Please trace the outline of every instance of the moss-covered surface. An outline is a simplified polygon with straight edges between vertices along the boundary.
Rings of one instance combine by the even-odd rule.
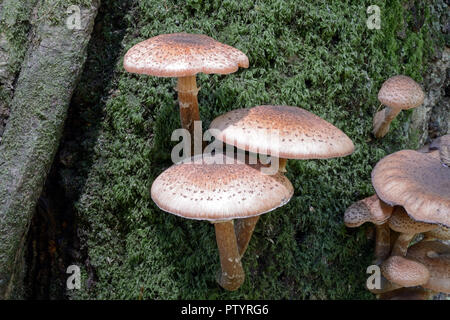
[[[83,260],[74,261],[83,265],[83,289],[72,294],[72,298],[183,299],[369,299],[374,297],[365,290],[366,267],[371,264],[374,243],[366,238],[365,228],[347,229],[342,222],[343,211],[353,202],[374,193],[369,179],[372,167],[383,156],[403,148],[417,148],[417,139],[407,130],[410,113],[404,112],[392,123],[390,135],[377,142],[371,137],[372,117],[379,106],[376,93],[384,80],[398,73],[407,74],[420,82],[433,51],[441,42],[435,22],[446,7],[442,2],[432,8],[428,1],[411,2],[407,6],[398,1],[290,1],[255,1],[243,0],[209,1],[142,0],[133,2],[102,1],[102,19],[98,22],[85,73],[75,95],[66,139],[79,146],[74,167],[61,169],[62,176],[70,170],[71,182],[80,193],[74,196]],[[126,73],[122,67],[123,55],[132,45],[155,35],[181,31],[206,34],[243,51],[250,59],[250,68],[227,76],[198,75],[200,112],[205,129],[214,117],[233,109],[265,104],[284,104],[298,106],[310,111],[339,127],[354,141],[356,149],[353,155],[340,159],[301,161],[289,161],[287,175],[295,187],[295,195],[287,206],[261,217],[243,262],[247,277],[241,289],[232,293],[222,290],[215,282],[216,271],[220,267],[213,227],[208,223],[181,219],[159,210],[150,198],[149,190],[153,180],[170,164],[171,132],[180,126],[173,80]],[[366,8],[373,4],[381,6],[382,30],[368,30]]]

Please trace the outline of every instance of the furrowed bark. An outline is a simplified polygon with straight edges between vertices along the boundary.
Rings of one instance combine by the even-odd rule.
[[[23,244],[35,206],[56,152],[62,132],[72,94],[85,61],[87,47],[93,27],[100,1],[92,0],[89,8],[81,7],[81,30],[68,28],[65,22],[68,16],[65,11],[70,4],[70,0],[62,9],[55,9],[51,17],[42,17],[38,19],[32,31],[33,36],[20,73],[11,106],[11,114],[6,127],[0,147],[0,298],[9,299],[23,280],[18,275],[22,274]],[[55,8],[54,0],[40,3],[44,12],[49,12],[47,6]],[[50,22],[50,18],[60,20],[57,24]]]

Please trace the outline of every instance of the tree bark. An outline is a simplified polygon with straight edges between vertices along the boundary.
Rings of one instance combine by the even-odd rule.
[[[67,28],[65,21],[69,15],[65,12],[66,7],[55,9],[52,15],[38,19],[32,31],[33,36],[20,73],[11,106],[11,112],[0,147],[0,298],[7,299],[14,296],[20,286],[23,266],[23,240],[26,236],[33,212],[59,144],[72,94],[86,59],[86,50],[94,24],[100,0],[92,0],[90,8],[81,8],[81,30]],[[55,8],[54,1],[40,2],[46,8],[40,8],[42,12],[50,12],[46,7]]]

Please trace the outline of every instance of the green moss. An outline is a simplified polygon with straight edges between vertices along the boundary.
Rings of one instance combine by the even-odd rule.
[[[2,8],[0,18],[0,29],[2,34],[3,32],[8,43],[8,48],[6,48],[9,57],[8,62],[8,67],[9,71],[12,75],[17,74],[19,70],[27,49],[28,39],[28,33],[30,29],[30,16],[33,6],[36,2],[36,0],[30,1],[26,1],[4,0],[2,3]]]
[[[82,7],[90,7],[93,1],[89,0],[41,0],[41,4],[38,9],[37,14],[37,21],[45,19],[54,25],[59,24],[65,21],[69,14],[65,15],[63,14],[68,12],[66,11],[70,6],[75,5]]]
[[[84,148],[78,171],[85,179],[80,185],[81,194],[76,204],[83,244],[95,274],[95,285],[75,293],[74,298],[115,298],[136,299],[142,289],[145,299],[368,299],[374,297],[364,289],[367,266],[371,264],[374,243],[365,238],[365,228],[346,229],[342,221],[343,212],[353,202],[374,193],[369,177],[374,164],[385,155],[416,144],[408,132],[409,112],[401,113],[393,123],[391,132],[381,141],[371,137],[372,117],[379,105],[376,94],[384,79],[403,72],[420,82],[438,40],[431,32],[435,17],[426,1],[415,4],[423,11],[423,23],[418,29],[410,23],[411,13],[403,8],[400,1],[273,1],[228,0],[224,1],[163,1],[142,0],[137,2],[121,20],[127,24],[127,31],[113,77],[106,92],[78,110],[78,117],[85,123],[78,132],[88,132],[78,138]],[[295,195],[288,205],[261,218],[243,262],[247,277],[241,289],[232,293],[222,290],[215,282],[215,274],[220,265],[212,226],[207,223],[181,219],[159,210],[150,198],[149,189],[155,177],[170,165],[171,133],[179,124],[173,79],[126,74],[122,66],[122,57],[132,45],[155,35],[181,31],[207,34],[247,53],[251,67],[226,76],[198,75],[200,112],[205,129],[215,117],[232,109],[265,104],[287,104],[305,108],[339,127],[354,141],[356,149],[353,155],[340,159],[301,161],[289,161],[287,175],[295,187]],[[366,26],[366,7],[379,4],[382,14],[382,30],[369,30]],[[90,66],[101,68],[102,62],[95,62],[95,56],[106,52],[95,47],[90,56]],[[115,33],[112,23],[104,23],[102,35],[106,40]],[[104,1],[105,10],[114,9],[113,1]],[[80,88],[88,88],[90,79],[85,79]],[[404,29],[405,37],[397,36]]]

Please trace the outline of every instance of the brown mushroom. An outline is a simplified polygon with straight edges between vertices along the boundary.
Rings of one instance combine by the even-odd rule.
[[[380,200],[376,195],[372,196],[359,201],[351,205],[344,213],[344,222],[347,227],[357,227],[366,222],[370,222],[375,224],[376,232],[376,238],[375,255],[376,259],[374,263],[378,264],[385,260],[390,255],[390,229],[386,223],[392,214],[393,208]]]
[[[430,277],[430,273],[426,266],[421,263],[399,256],[391,256],[386,260],[381,263],[381,271],[384,277],[390,281],[403,287],[411,287],[425,284],[429,281]]]
[[[438,241],[421,241],[410,247],[406,258],[414,260],[426,266],[430,273],[430,278],[428,282],[422,285],[423,287],[437,292],[450,293],[450,246],[447,245]]]
[[[415,108],[421,105],[424,101],[425,95],[419,84],[409,77],[403,75],[399,75],[390,78],[384,82],[378,94],[378,98],[381,103],[386,106],[386,108],[376,113],[373,122],[373,132],[376,138],[380,138],[385,136],[389,130],[390,124],[400,111]]]
[[[450,172],[449,168],[442,166],[439,160],[430,155],[411,150],[401,150],[385,157],[378,162],[372,172],[372,183],[379,198],[383,201],[392,206],[398,205],[403,207],[411,218],[416,221],[435,224],[440,224],[450,227]]]
[[[237,71],[239,67],[248,68],[249,62],[245,54],[229,45],[223,44],[206,35],[181,33],[159,35],[137,44],[128,51],[124,59],[124,67],[128,72],[151,75],[161,77],[178,77],[177,87],[180,110],[181,123],[183,128],[188,130],[193,138],[194,132],[194,121],[200,120],[197,96],[199,89],[196,84],[196,74],[202,72],[208,74],[229,74]]]
[[[322,159],[346,156],[354,152],[353,142],[340,130],[331,124],[317,116],[299,107],[271,105],[262,105],[247,109],[236,109],[218,117],[211,122],[210,129],[217,129],[210,132],[219,140],[243,150],[261,154],[270,155],[278,160],[279,171],[285,173],[286,159]],[[242,239],[240,253],[244,253],[258,219],[257,217],[236,222],[238,238]]]
[[[405,210],[402,207],[396,206],[389,220],[388,224],[391,229],[395,231],[400,233],[392,249],[392,255],[406,256],[407,250],[410,243],[417,234],[429,231],[436,229],[439,225],[420,222],[415,221],[409,217]]]
[[[200,155],[193,158],[191,163],[182,163],[173,165],[156,178],[151,189],[151,197],[158,207],[165,211],[188,219],[207,220],[214,223],[222,270],[217,279],[219,284],[227,290],[237,290],[243,282],[245,277],[241,262],[233,219],[254,217],[266,213],[286,204],[293,195],[293,186],[286,177],[280,173],[270,176],[261,172],[261,165],[250,166],[235,159],[221,155],[205,156]]]

